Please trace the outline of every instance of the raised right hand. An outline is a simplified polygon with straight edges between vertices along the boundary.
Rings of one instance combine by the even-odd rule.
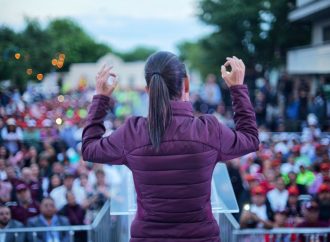
[[[242,85],[244,82],[245,70],[245,66],[242,60],[237,58],[238,57],[233,56],[232,58],[230,57],[225,58],[227,59],[227,60],[225,64],[221,66],[221,71],[222,77],[225,81],[228,87],[234,86],[237,85]],[[231,70],[229,73],[226,69],[227,66],[231,66]]]

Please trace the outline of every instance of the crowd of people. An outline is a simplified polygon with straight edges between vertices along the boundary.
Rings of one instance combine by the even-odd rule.
[[[17,90],[0,90],[0,228],[31,226],[75,225],[90,224],[106,201],[116,194],[114,188],[121,180],[120,174],[111,166],[83,161],[80,151],[82,132],[89,104],[94,93],[90,88],[65,94],[46,97],[30,89],[21,95]],[[281,123],[277,123],[274,127],[268,122],[267,113],[260,115],[259,108],[267,105],[259,102],[270,95],[266,84],[258,89],[254,100],[259,127],[261,144],[258,152],[227,162],[235,193],[241,209],[240,214],[235,215],[240,222],[242,228],[309,227],[320,227],[329,226],[330,218],[330,161],[329,157],[330,145],[330,138],[320,127],[325,127],[326,118],[320,119],[320,112],[312,112],[316,110],[312,102],[310,115],[307,110],[299,133],[273,133],[269,131],[288,131],[288,127],[281,129]],[[191,98],[197,116],[202,113],[212,113],[222,122],[230,127],[234,127],[231,111],[225,103],[220,87],[217,83],[215,76],[210,75],[199,93],[192,93]],[[147,115],[147,95],[142,92],[126,90],[115,92],[117,104],[107,117],[105,123],[107,135],[120,126],[128,115]],[[38,233],[40,241],[47,241],[47,237],[53,237],[57,241],[66,241],[68,235],[57,232]],[[289,113],[290,105],[285,105],[285,110]]]
[[[330,131],[330,82],[323,77],[317,82],[311,78],[303,79],[297,77],[293,78],[285,74],[283,74],[276,84],[265,78],[256,78],[248,77],[246,78],[249,85],[251,99],[255,109],[258,126],[272,132],[301,132],[304,127],[311,124],[317,125],[323,131]],[[192,97],[196,110],[202,113],[214,113],[221,116],[222,120],[231,123],[232,115],[230,93],[223,81],[218,81],[214,74],[208,75],[201,91],[194,93]],[[313,114],[312,118],[309,114]]]
[[[27,94],[21,95],[16,91],[1,91],[0,101],[0,228],[6,228],[28,226],[80,225],[91,224],[106,201],[112,196],[111,192],[116,190],[111,188],[120,181],[120,176],[113,167],[83,161],[80,153],[81,137],[84,121],[87,114],[87,108],[94,91],[88,90],[84,93],[79,92],[64,96],[60,95],[48,98],[38,95]],[[49,241],[45,238],[52,237],[56,241],[69,241],[68,233],[48,232],[46,233],[38,233],[38,241]],[[31,95],[37,99],[30,99]],[[118,123],[114,122],[113,128]],[[0,241],[6,241],[1,237]]]

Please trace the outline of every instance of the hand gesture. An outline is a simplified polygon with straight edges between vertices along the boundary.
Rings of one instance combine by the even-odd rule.
[[[96,77],[96,94],[100,94],[102,95],[109,96],[112,94],[118,83],[117,79],[117,75],[111,71],[113,67],[107,67],[105,64],[98,73]],[[108,83],[108,79],[110,76],[113,77],[113,81],[112,83]]]
[[[222,77],[225,81],[228,87],[230,87],[236,85],[241,85],[244,83],[245,67],[245,66],[242,60],[237,58],[238,57],[233,56],[232,58],[230,57],[225,58],[227,59],[227,60],[225,64],[221,66],[221,71]],[[231,66],[231,70],[229,73],[226,69],[227,66]]]

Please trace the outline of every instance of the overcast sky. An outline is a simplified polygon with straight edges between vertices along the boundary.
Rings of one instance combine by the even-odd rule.
[[[195,40],[211,31],[210,27],[205,25],[198,20],[196,16],[196,10],[197,0],[88,0],[0,0],[0,24],[8,25],[16,30],[21,30],[24,26],[24,16],[32,17],[36,17],[45,25],[50,18],[65,17],[70,17],[77,21],[85,30],[97,40],[103,42],[110,44],[114,49],[125,51],[140,45],[145,45],[155,47],[162,50],[176,51],[176,45],[183,40]]]

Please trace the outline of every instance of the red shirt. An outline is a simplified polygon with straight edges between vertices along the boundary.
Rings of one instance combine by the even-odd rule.
[[[12,215],[12,218],[21,222],[24,224],[26,224],[28,218],[33,217],[39,214],[40,213],[39,209],[39,205],[37,202],[33,201],[32,201],[27,208],[24,207],[17,202],[10,202],[6,204],[6,205],[10,207]]]

